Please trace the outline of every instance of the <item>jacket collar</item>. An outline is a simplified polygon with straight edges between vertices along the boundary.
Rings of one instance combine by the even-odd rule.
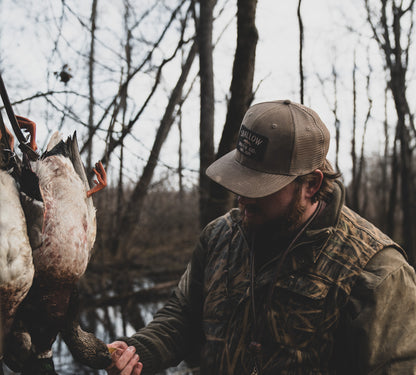
[[[338,224],[345,198],[345,189],[341,182],[336,181],[334,189],[330,200],[325,205],[325,206],[320,213],[310,225],[310,226],[301,237],[296,248],[298,248],[299,256],[303,257],[308,261],[316,262],[324,247],[331,235],[334,231]],[[309,246],[302,246],[307,244]]]
[[[324,228],[337,226],[341,212],[345,199],[345,191],[344,187],[341,182],[335,180],[335,185],[330,201],[326,205],[324,209],[318,216],[311,225],[308,231],[313,230],[318,230]]]
[[[326,243],[337,226],[345,199],[345,189],[341,182],[335,180],[335,185],[330,199],[324,206],[321,211],[301,236],[293,248],[292,253],[296,258],[301,259],[300,263],[302,264],[311,262],[315,263],[322,251]],[[241,213],[239,209],[232,209],[230,212],[231,220],[239,226],[241,226],[242,218]]]

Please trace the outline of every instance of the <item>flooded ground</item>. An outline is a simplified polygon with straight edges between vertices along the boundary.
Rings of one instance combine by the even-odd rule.
[[[116,307],[109,307],[106,312],[102,309],[97,309],[96,314],[100,319],[95,322],[96,327],[94,331],[97,337],[107,343],[113,341],[111,337],[114,333],[116,337],[121,336],[130,336],[136,332],[133,326],[128,323],[123,323],[123,320],[120,306]],[[62,339],[58,336],[53,347],[55,370],[60,375],[105,375],[108,373],[104,370],[94,370],[76,363]],[[141,317],[146,324],[151,320],[156,311],[163,306],[163,302],[151,303],[141,306]],[[184,362],[177,367],[169,369],[159,374],[172,375],[179,375],[194,374],[188,368]],[[113,325],[110,330],[105,328],[102,322],[107,315],[112,319]],[[16,374],[4,366],[4,371],[5,375],[12,375]],[[85,313],[80,320],[84,322],[88,319]]]
[[[149,194],[137,230],[131,237],[131,245],[122,251],[115,251],[111,245],[115,234],[115,223],[116,211],[110,209],[114,203],[115,192],[109,187],[96,199],[97,215],[97,236],[94,251],[87,270],[79,282],[81,314],[81,324],[84,330],[95,333],[97,337],[106,343],[110,343],[120,336],[130,336],[150,321],[155,313],[167,299],[185,269],[199,235],[197,190],[192,191],[181,196],[176,192],[162,190]],[[55,368],[59,375],[86,375],[105,375],[105,370],[97,371],[76,364],[63,341],[58,337],[53,347]],[[175,375],[193,373],[182,364],[176,368],[167,370],[164,374]],[[5,375],[14,374],[5,368]]]

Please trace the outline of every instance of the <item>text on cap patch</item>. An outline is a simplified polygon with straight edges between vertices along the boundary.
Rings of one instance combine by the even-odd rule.
[[[237,150],[246,156],[252,159],[260,161],[263,159],[267,146],[268,138],[264,136],[252,131],[243,125],[242,125],[240,130],[239,137],[237,144]]]

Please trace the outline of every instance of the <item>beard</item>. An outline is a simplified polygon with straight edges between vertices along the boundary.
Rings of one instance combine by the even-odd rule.
[[[303,216],[306,210],[306,206],[301,201],[301,185],[296,185],[293,197],[286,210],[280,216],[260,225],[251,224],[245,221],[243,222],[243,226],[247,233],[256,235],[256,237],[262,236],[265,238],[269,237],[288,238],[292,237],[298,228],[300,228],[303,223]]]

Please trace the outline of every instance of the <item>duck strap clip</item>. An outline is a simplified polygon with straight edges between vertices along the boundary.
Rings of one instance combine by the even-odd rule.
[[[12,152],[11,147],[8,136],[7,135],[7,130],[2,116],[0,111],[0,132],[3,136],[4,134],[4,141],[2,141],[6,144],[7,148],[8,151]]]
[[[3,80],[0,73],[0,94],[6,110],[10,123],[17,138],[19,142],[19,147],[24,154],[32,161],[39,159],[39,155],[29,146],[28,142],[20,128],[17,121],[10,102]]]

